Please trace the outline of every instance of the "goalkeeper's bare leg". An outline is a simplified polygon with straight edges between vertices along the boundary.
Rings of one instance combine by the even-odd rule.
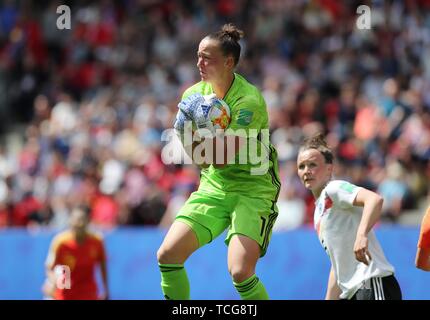
[[[165,299],[184,300],[190,299],[190,289],[188,277],[183,265],[190,255],[199,248],[198,240],[194,231],[186,224],[180,221],[175,221],[170,228],[161,245],[157,253],[157,257],[161,273],[161,286]]]
[[[228,252],[228,268],[233,280],[233,284],[243,300],[267,300],[269,297],[264,286],[255,273],[256,265],[260,256],[261,250],[260,245],[254,240],[243,235],[235,234],[237,235],[233,235],[229,243]]]

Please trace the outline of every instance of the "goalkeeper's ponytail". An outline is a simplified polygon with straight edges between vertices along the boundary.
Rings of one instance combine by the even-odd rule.
[[[222,28],[220,32],[222,37],[230,37],[233,41],[237,42],[244,36],[244,32],[241,30],[237,29],[234,25],[230,23],[231,24],[225,24]]]
[[[223,25],[220,31],[218,31],[208,36],[210,39],[214,39],[220,42],[220,46],[224,56],[233,55],[235,65],[237,65],[239,61],[241,51],[241,47],[238,41],[244,36],[244,32],[236,27],[236,26],[230,23]]]

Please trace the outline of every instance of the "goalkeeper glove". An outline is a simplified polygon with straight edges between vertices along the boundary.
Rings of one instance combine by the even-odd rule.
[[[204,96],[199,93],[195,93],[183,100],[178,104],[178,108],[187,116],[191,119],[194,119],[193,115],[197,107],[201,104],[205,102]]]
[[[211,104],[211,100],[217,96],[213,94],[202,96],[199,92],[188,97],[182,101],[178,104],[178,108],[187,116],[194,121],[198,129],[200,136],[212,136],[216,133],[212,123],[209,117],[210,112],[212,108]]]
[[[191,123],[192,119],[185,114],[180,108],[176,116],[176,119],[173,127],[175,128],[176,133],[183,134],[185,130],[185,128],[187,121]]]

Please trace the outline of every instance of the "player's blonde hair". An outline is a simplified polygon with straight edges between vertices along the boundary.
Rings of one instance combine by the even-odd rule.
[[[299,151],[300,153],[309,149],[315,149],[319,151],[323,156],[325,160],[326,163],[332,164],[334,159],[333,153],[329,146],[328,145],[325,139],[325,136],[321,133],[317,133],[316,135],[306,138],[302,144]]]

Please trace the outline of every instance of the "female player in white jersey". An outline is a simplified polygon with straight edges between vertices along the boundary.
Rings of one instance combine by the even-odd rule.
[[[316,199],[314,217],[314,225],[321,243],[330,258],[331,265],[326,296],[327,300],[347,299],[352,300],[398,300],[402,298],[400,287],[394,275],[394,268],[387,260],[375,235],[372,228],[380,217],[383,200],[378,194],[366,189],[341,180],[332,180],[333,164],[333,154],[321,133],[306,140],[300,148],[297,163],[299,176],[305,187],[311,191]]]

